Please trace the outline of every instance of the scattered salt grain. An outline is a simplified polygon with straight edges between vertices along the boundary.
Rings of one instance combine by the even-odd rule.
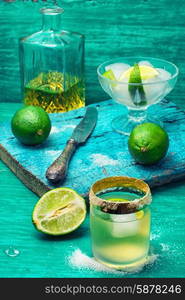
[[[61,150],[49,150],[48,149],[47,154],[51,156],[56,156],[57,157],[61,152]]]
[[[151,236],[150,240],[158,240],[160,236],[160,233],[152,233]]]
[[[68,259],[69,264],[73,267],[75,267],[82,270],[83,269],[91,270],[100,272],[118,275],[125,275],[129,273],[136,273],[140,272],[143,268],[144,266],[149,265],[154,263],[158,256],[157,254],[152,254],[146,259],[145,263],[144,263],[138,267],[129,268],[128,270],[122,271],[112,269],[103,265],[97,261],[92,257],[87,256],[86,254],[82,253],[80,249],[76,249]]]
[[[160,243],[161,248],[162,246],[162,251],[169,251],[169,247],[170,249],[169,245],[162,243]]]
[[[60,128],[53,126],[52,125],[51,133],[53,133],[64,132],[66,129],[71,128],[75,128],[76,126],[77,125],[67,124],[69,125],[64,125]]]
[[[104,155],[97,153],[98,154],[93,154],[89,157],[92,158],[93,162],[93,164],[94,164],[101,167],[109,165],[119,165],[119,161],[117,160],[115,160],[105,155]]]

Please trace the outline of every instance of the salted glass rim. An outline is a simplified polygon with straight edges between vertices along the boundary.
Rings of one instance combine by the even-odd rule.
[[[125,57],[120,57],[113,59],[108,60],[102,63],[98,66],[97,71],[98,76],[111,83],[115,83],[121,85],[140,86],[149,85],[153,85],[170,81],[171,80],[178,76],[179,72],[179,68],[173,63],[169,61],[162,59],[150,57],[140,56],[129,56]],[[170,65],[174,67],[175,71],[175,73],[168,79],[156,81],[147,82],[143,83],[131,83],[124,81],[113,80],[106,77],[101,74],[100,69],[104,66],[111,64],[112,64],[116,61],[127,59],[133,59],[135,58],[143,60],[154,60],[163,62]]]
[[[101,206],[104,209],[110,209],[114,211],[115,211],[119,208],[121,208],[123,214],[129,213],[133,213],[141,209],[146,205],[148,205],[151,203],[152,199],[150,188],[148,184],[142,180],[136,178],[125,176],[111,176],[113,177],[108,177],[101,179],[97,181],[91,186],[89,194],[90,204]],[[106,200],[96,195],[101,192],[110,190],[112,188],[120,188],[122,187],[127,187],[129,190],[129,187],[144,193],[144,195],[131,201],[127,202],[117,202]]]

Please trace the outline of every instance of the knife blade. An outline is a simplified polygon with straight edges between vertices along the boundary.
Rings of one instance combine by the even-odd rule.
[[[96,124],[98,115],[97,109],[94,107],[88,107],[86,110],[85,116],[83,118],[80,122],[75,128],[70,139],[68,140],[64,149],[60,155],[49,167],[46,172],[46,177],[50,182],[54,183],[58,183],[63,180],[66,176],[69,162],[73,154],[79,145],[85,142],[92,132]]]

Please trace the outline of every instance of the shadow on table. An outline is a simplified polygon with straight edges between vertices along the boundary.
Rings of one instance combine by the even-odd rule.
[[[164,191],[166,191],[166,189],[168,189],[172,191],[176,189],[176,188],[181,189],[184,191],[185,178],[179,178],[179,180],[177,176],[177,179],[175,181],[167,183],[161,186],[156,186],[152,188],[151,187],[152,193],[154,196],[157,193]]]
[[[83,237],[83,238],[90,235],[88,226],[81,227],[70,233],[65,235],[57,236],[48,235],[40,232],[35,232],[34,235],[35,238],[40,240],[51,241],[62,241],[74,239],[78,239]]]

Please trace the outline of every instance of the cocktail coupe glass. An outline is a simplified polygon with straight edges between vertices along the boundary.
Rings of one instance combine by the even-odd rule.
[[[137,125],[144,122],[153,122],[163,126],[162,121],[156,116],[151,118],[147,111],[148,107],[162,100],[165,96],[171,92],[175,85],[179,72],[177,66],[174,64],[165,60],[148,57],[121,57],[104,62],[99,66],[97,70],[99,82],[106,93],[110,95],[113,100],[125,106],[128,110],[112,121],[112,126],[115,131],[125,135],[129,135],[132,129]],[[142,80],[138,83],[130,83],[129,72],[128,70],[136,64],[143,69],[143,74],[141,73]],[[108,74],[108,77],[105,77],[105,72],[110,71],[114,75],[112,80],[112,74]]]

